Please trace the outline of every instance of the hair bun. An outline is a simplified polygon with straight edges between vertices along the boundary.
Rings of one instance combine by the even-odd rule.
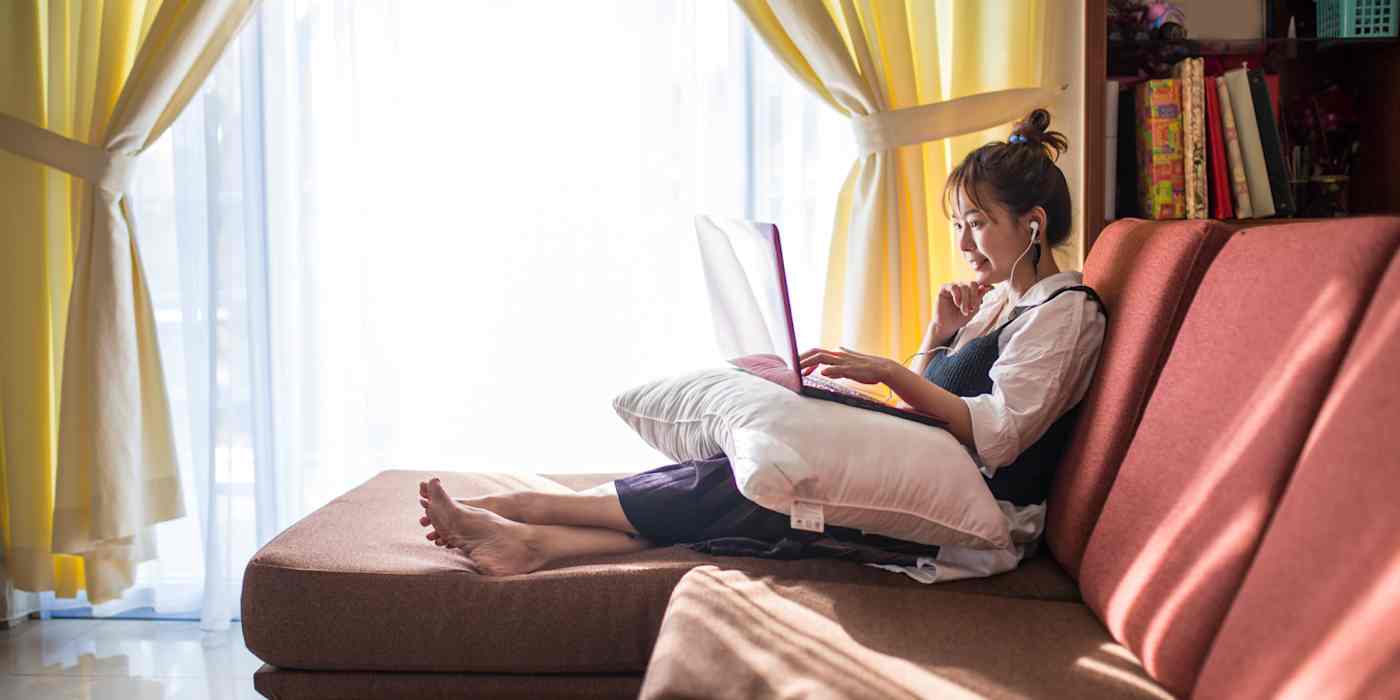
[[[1037,108],[1014,126],[1011,135],[1022,137],[1011,143],[1023,142],[1046,150],[1048,156],[1054,161],[1067,149],[1068,141],[1062,133],[1055,131],[1047,131],[1050,124],[1050,115],[1048,111],[1042,108]]]

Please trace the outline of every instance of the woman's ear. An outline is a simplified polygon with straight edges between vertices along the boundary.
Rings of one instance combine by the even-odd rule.
[[[1029,232],[1032,221],[1038,225],[1039,240],[1043,241],[1047,239],[1048,233],[1046,226],[1047,218],[1047,213],[1044,208],[1040,206],[1034,207],[1023,216],[1023,220],[1027,230]]]

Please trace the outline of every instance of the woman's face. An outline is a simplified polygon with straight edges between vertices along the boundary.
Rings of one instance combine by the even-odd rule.
[[[1033,220],[1033,211],[1022,217],[1013,217],[1006,208],[989,196],[980,197],[986,210],[978,208],[966,194],[966,190],[959,190],[952,218],[952,226],[959,248],[975,275],[975,281],[985,284],[995,284],[1008,280],[1018,257],[1027,254],[1020,264],[1026,266],[1031,254],[1027,250],[1030,240],[1029,222]]]

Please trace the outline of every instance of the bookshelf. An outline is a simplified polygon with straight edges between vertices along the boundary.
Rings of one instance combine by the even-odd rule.
[[[1355,97],[1361,147],[1349,183],[1348,198],[1351,215],[1400,214],[1400,39],[1340,39],[1311,37],[1214,40],[1207,36],[1176,40],[1108,40],[1107,0],[1085,0],[1084,116],[1085,140],[1085,222],[1100,222],[1086,227],[1086,251],[1105,225],[1113,222],[1105,217],[1104,178],[1112,176],[1105,168],[1091,165],[1106,163],[1105,93],[1108,80],[1126,80],[1129,72],[1146,71],[1151,78],[1170,77],[1156,69],[1188,57],[1207,57],[1208,65],[1235,65],[1241,61],[1279,75],[1280,105],[1311,94],[1330,80]],[[1287,28],[1290,14],[1300,15],[1312,2],[1269,2],[1270,26]],[[1248,225],[1299,219],[1242,219],[1231,222]],[[1299,34],[1310,33],[1311,22],[1300,23]],[[1134,135],[1119,133],[1120,139]]]

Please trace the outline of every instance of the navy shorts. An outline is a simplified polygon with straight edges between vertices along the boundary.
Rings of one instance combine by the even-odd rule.
[[[865,563],[914,566],[920,557],[935,558],[939,547],[861,532],[857,529],[827,524],[824,534],[791,528],[789,515],[761,507],[740,494],[727,456],[719,456],[664,466],[614,481],[622,510],[641,536],[660,546],[680,544],[700,551],[724,555],[740,555],[782,559],[821,557],[845,559]]]

